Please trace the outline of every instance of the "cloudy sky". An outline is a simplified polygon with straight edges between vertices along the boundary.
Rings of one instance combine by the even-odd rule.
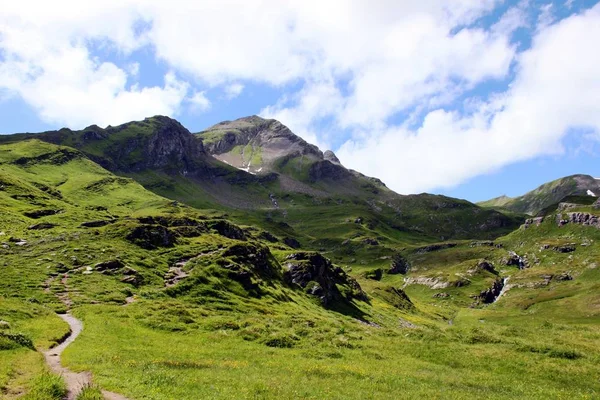
[[[194,133],[222,120],[256,114],[282,121],[296,133],[324,149],[333,149],[346,166],[380,178],[399,193],[431,192],[447,194],[476,201],[504,194],[517,195],[550,179],[578,172],[600,176],[600,4],[596,1],[572,0],[547,1],[537,0],[389,0],[349,1],[275,0],[155,1],[149,0],[59,1],[22,1],[4,2],[0,14],[0,132],[4,133],[115,124],[159,114],[175,117]]]

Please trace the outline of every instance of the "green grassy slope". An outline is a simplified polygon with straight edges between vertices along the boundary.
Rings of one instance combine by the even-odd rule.
[[[152,193],[133,180],[114,175],[72,149],[34,140],[0,145],[0,229],[1,233],[0,330],[0,394],[9,399],[34,392],[46,381],[42,357],[31,348],[47,348],[66,333],[67,327],[54,313],[68,307],[84,322],[84,332],[64,353],[62,362],[75,371],[90,370],[98,386],[136,399],[259,398],[448,398],[452,399],[487,398],[596,398],[599,392],[600,324],[598,260],[600,229],[570,223],[559,227],[554,216],[491,242],[467,240],[433,243],[431,237],[377,226],[380,210],[367,214],[362,207],[342,202],[336,208],[314,203],[312,213],[294,196],[281,199],[290,209],[285,220],[297,220],[288,226],[273,214],[270,221],[278,238],[255,226],[236,226],[223,219],[222,211],[201,211]],[[365,299],[351,279],[335,281],[330,289],[340,294],[326,306],[312,293],[316,281],[303,288],[285,278],[287,270],[299,264],[280,232],[324,250],[342,269],[321,265],[335,277],[350,273],[366,293]],[[495,303],[486,306],[476,298],[500,277],[514,285]],[[388,273],[392,251],[401,253],[412,267],[407,275]],[[505,264],[511,250],[528,259],[528,269]],[[483,258],[494,264],[494,272],[476,267]],[[574,252],[560,253],[553,248],[576,243]],[[433,289],[426,285],[434,281],[450,286]],[[379,240],[379,246],[363,242],[365,238]]]

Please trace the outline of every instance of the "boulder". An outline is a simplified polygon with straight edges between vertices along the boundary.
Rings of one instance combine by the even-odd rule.
[[[285,237],[283,240],[283,243],[293,249],[297,249],[301,247],[301,245],[299,241],[294,238],[289,237]]]
[[[113,223],[117,221],[115,220],[96,220],[94,221],[87,221],[80,224],[80,227],[93,228],[102,227]]]
[[[299,286],[304,289],[308,293],[319,298],[319,299],[324,306],[329,306],[336,302],[348,302],[355,299],[360,300],[367,300],[366,294],[362,290],[360,286],[354,279],[350,277],[340,268],[333,265],[330,260],[318,253],[308,252],[301,252],[292,254],[286,257],[284,264],[284,279],[287,284]]]
[[[46,222],[42,222],[40,223],[34,224],[29,226],[27,229],[32,230],[41,230],[50,229],[55,227],[58,225],[51,223]]]
[[[140,286],[143,282],[143,277],[137,273],[133,275],[127,275],[123,277],[120,281],[124,283],[130,284],[136,287]]]
[[[476,270],[481,271],[486,271],[491,273],[495,275],[498,275],[498,273],[495,269],[493,264],[490,262],[486,260],[483,260],[479,261],[476,267]]]
[[[59,213],[63,210],[53,209],[44,209],[40,210],[36,210],[22,213],[26,216],[33,219],[37,219],[45,216],[54,215]]]
[[[573,280],[573,276],[570,273],[564,272],[555,277],[556,280],[561,281],[568,281]]]
[[[161,247],[172,247],[176,242],[176,237],[170,230],[165,227],[158,225],[142,225],[134,228],[130,234],[126,236],[127,240],[147,250],[152,250]]]
[[[111,260],[103,262],[98,263],[94,265],[94,270],[106,274],[110,274],[115,272],[120,269],[125,267],[125,264],[121,261],[117,259],[113,259],[115,260]]]
[[[365,278],[379,281],[380,280],[382,279],[383,273],[383,269],[379,268],[378,268],[371,270],[364,273]]]
[[[510,266],[517,266],[519,269],[523,269],[528,267],[527,262],[525,258],[520,256],[514,252],[510,250],[508,257],[504,258],[503,261],[505,265]]]
[[[209,221],[207,224],[208,228],[216,231],[220,235],[231,239],[242,240],[246,240],[246,236],[242,229],[226,220],[218,220],[214,221]]]

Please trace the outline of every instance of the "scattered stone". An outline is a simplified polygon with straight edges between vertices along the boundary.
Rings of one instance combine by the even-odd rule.
[[[574,244],[567,244],[565,245],[555,246],[554,245],[553,250],[561,253],[566,253],[573,252],[577,249],[576,248]]]
[[[401,318],[399,318],[399,325],[401,328],[410,329],[416,329],[417,327],[418,326],[414,324]]]
[[[6,330],[10,329],[10,323],[4,320],[0,320],[0,330]]]
[[[363,218],[361,217],[357,217],[354,221],[354,223],[358,224],[362,224],[363,222]]]
[[[355,320],[364,325],[365,325],[376,328],[381,328],[381,326],[379,324],[365,320],[357,319]]]
[[[436,298],[447,298],[451,295],[445,292],[440,292],[435,294],[431,297]]]
[[[171,287],[175,285],[180,281],[185,278],[189,276],[178,264],[181,264],[176,262],[176,266],[170,267],[164,277],[166,287]]]

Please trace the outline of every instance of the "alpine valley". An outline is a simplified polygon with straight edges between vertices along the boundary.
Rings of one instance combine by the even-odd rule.
[[[80,131],[66,130],[0,135],[0,394],[3,399],[387,399],[410,398],[469,399],[592,399],[600,397],[600,201],[600,181],[585,174],[555,180],[517,198],[500,197],[478,204],[433,194],[398,195],[378,179],[344,167],[334,153],[305,142],[280,122],[254,116],[223,122],[195,134],[170,117],[157,116],[104,129],[93,125]]]

